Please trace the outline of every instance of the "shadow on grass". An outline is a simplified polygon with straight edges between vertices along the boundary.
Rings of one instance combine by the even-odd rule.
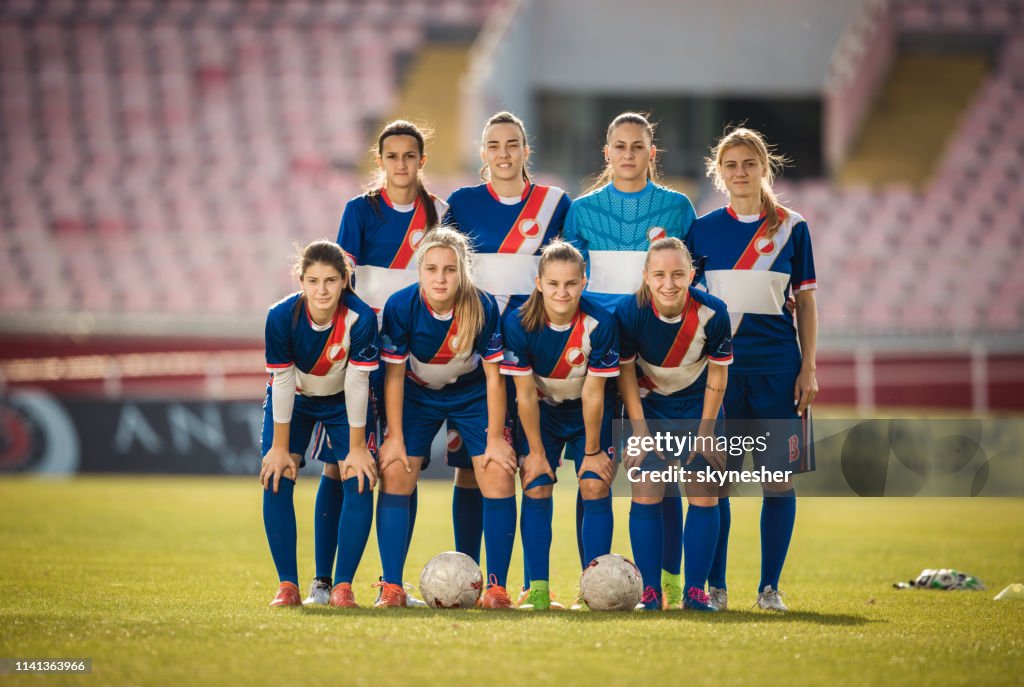
[[[515,611],[486,611],[478,609],[407,609],[397,608],[383,609],[363,608],[355,609],[313,608],[306,607],[292,611],[322,617],[335,616],[340,619],[353,617],[386,619],[390,621],[399,618],[472,623],[487,623],[495,621],[514,622],[535,622],[542,619],[576,624],[630,621],[645,622],[717,623],[722,624],[766,623],[787,625],[798,624],[811,624],[825,626],[856,626],[885,621],[856,615],[797,611],[782,614],[759,611],[729,611],[721,613],[704,613],[677,611],[654,613],[611,612],[606,613],[559,611],[537,612]],[[277,613],[285,609],[272,609]]]

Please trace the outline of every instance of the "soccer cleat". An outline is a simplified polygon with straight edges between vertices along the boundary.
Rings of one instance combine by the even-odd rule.
[[[331,599],[332,589],[330,584],[320,579],[314,578],[310,589],[309,596],[302,602],[304,606],[319,605],[325,606],[329,604]]]
[[[274,607],[285,607],[302,606],[302,601],[298,586],[294,583],[290,582],[281,582],[277,593],[273,600],[270,602],[269,606]]]
[[[710,602],[718,611],[726,611],[728,608],[728,594],[726,589],[709,586],[707,594],[710,600]]]
[[[661,611],[663,603],[661,594],[649,585],[644,591],[639,604],[635,607],[634,611]]]
[[[780,591],[773,589],[771,585],[766,585],[763,590],[759,593],[758,599],[755,605],[760,609],[765,610],[769,610],[779,612],[786,612],[789,610],[783,602],[781,598],[782,593]]]
[[[662,571],[663,610],[676,610],[680,609],[683,599],[683,592],[681,580],[679,575],[671,575]]]
[[[540,589],[535,589],[523,588],[515,605],[521,610],[565,610],[565,607],[554,599],[554,595],[547,591]]]
[[[480,607],[484,609],[497,610],[514,610],[517,608],[511,599],[506,588],[496,584],[497,578],[493,573],[490,577],[490,582],[485,589],[480,600]]]
[[[374,604],[374,607],[397,607],[404,608],[407,604],[407,596],[404,588],[400,585],[381,581],[372,586],[381,588],[377,599]]]
[[[416,588],[411,584],[406,582],[402,584],[406,592],[406,606],[410,608],[423,608],[428,607],[428,604],[424,601],[413,595],[412,591]]]
[[[359,608],[354,596],[350,583],[340,583],[335,586],[331,592],[329,602],[330,606],[342,608]]]
[[[583,598],[581,593],[578,589],[577,592],[576,597],[574,602],[570,608],[571,611],[583,611],[585,612],[590,610]]]
[[[707,612],[717,612],[718,609],[712,605],[709,597],[703,590],[696,587],[690,587],[687,592],[686,598],[682,601],[682,610],[689,610]]]

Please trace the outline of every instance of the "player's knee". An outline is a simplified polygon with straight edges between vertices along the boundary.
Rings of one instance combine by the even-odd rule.
[[[480,488],[473,469],[457,468],[455,470],[455,479],[454,483],[456,487],[475,489]]]
[[[486,498],[506,498],[515,494],[515,486],[514,477],[506,471],[492,467],[484,474],[478,475],[477,479],[482,495]]]
[[[533,487],[525,490],[524,493],[525,497],[533,499],[543,499],[552,497],[553,491],[553,485],[550,484]]]
[[[416,487],[418,475],[415,471],[411,473],[406,471],[403,463],[399,462],[394,462],[387,466],[380,475],[381,489],[383,493],[406,495],[411,494]]]
[[[600,479],[584,478],[579,481],[579,490],[584,500],[594,500],[607,497],[610,493],[610,489],[608,485]]]
[[[323,475],[333,480],[337,481],[341,481],[341,471],[339,463],[324,463],[323,471]]]

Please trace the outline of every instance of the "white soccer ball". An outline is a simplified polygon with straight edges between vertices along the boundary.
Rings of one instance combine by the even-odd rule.
[[[473,608],[481,594],[483,578],[480,568],[472,558],[460,552],[448,551],[439,554],[432,558],[424,567],[420,577],[420,591],[425,602],[432,608]]]
[[[583,571],[580,581],[580,590],[584,601],[590,609],[596,611],[633,610],[641,600],[643,588],[642,578],[639,570],[632,561],[618,554],[607,554],[595,558]]]

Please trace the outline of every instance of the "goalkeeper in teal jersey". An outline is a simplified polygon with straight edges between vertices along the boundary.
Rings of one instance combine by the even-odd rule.
[[[587,293],[593,301],[613,312],[622,298],[631,298],[640,287],[648,248],[653,241],[667,237],[686,239],[696,213],[688,197],[658,184],[653,127],[644,115],[629,112],[618,115],[609,125],[603,150],[607,165],[589,191],[572,203],[564,224],[563,236],[583,253],[588,265]],[[662,529],[662,589],[656,589],[658,605],[664,592],[666,607],[679,608],[682,600],[681,570],[683,529],[682,501],[677,483],[666,486],[657,529]],[[654,519],[631,511],[630,519],[631,539],[650,545],[654,536],[632,537],[633,529],[655,526]],[[577,532],[582,521],[583,501],[577,500]],[[658,504],[644,504],[643,510],[655,509]],[[617,403],[617,416],[622,417],[621,404]]]

